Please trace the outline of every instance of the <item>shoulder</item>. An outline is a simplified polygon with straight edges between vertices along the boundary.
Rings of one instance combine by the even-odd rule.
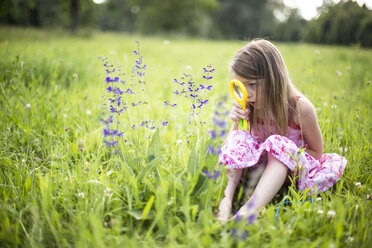
[[[295,111],[296,113],[296,115],[294,117],[295,122],[297,123],[299,122],[298,117],[299,115],[302,120],[309,120],[307,121],[313,120],[313,121],[317,119],[315,107],[314,106],[309,99],[302,95],[298,98],[296,105],[297,106]]]

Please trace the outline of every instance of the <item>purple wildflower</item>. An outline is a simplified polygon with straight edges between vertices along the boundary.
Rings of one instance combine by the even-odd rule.
[[[226,133],[226,130],[221,130],[220,135],[220,137],[224,137]]]
[[[231,234],[234,236],[237,236],[237,229],[236,228],[232,228],[231,230]]]
[[[205,170],[204,173],[210,180],[212,177],[212,176],[208,170]]]
[[[254,220],[256,219],[256,215],[254,214],[252,214],[248,216],[248,220],[247,218],[249,224],[253,224]]]
[[[211,138],[214,139],[217,137],[215,130],[210,130],[209,133],[211,134]]]
[[[221,173],[221,171],[217,170],[214,172],[213,179],[217,179]]]
[[[167,126],[168,122],[169,121],[163,121],[162,124],[163,126]]]
[[[246,239],[248,236],[248,232],[246,231],[244,231],[241,236],[242,241],[243,240],[247,240]]]
[[[234,221],[235,223],[239,222],[242,218],[240,214],[237,213],[234,217]]]

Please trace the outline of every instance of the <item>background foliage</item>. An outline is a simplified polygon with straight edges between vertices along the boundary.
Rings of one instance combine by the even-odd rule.
[[[342,0],[336,4],[331,1],[324,1],[323,5],[319,10],[319,17],[307,21],[300,16],[297,9],[291,9],[284,5],[282,0],[190,0],[186,1],[172,0],[107,0],[102,4],[96,4],[91,0],[72,0],[68,1],[56,0],[2,0],[0,4],[0,24],[70,29],[75,33],[80,26],[87,34],[93,29],[138,32],[148,34],[173,33],[212,38],[225,39],[267,37],[274,40],[287,41],[302,41],[314,43],[337,44],[348,45],[357,43],[367,47],[372,46],[372,11],[365,6],[361,6],[350,0]]]

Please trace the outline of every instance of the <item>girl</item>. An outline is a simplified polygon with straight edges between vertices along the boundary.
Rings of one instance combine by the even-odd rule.
[[[230,117],[234,122],[219,156],[219,164],[223,164],[227,167],[228,183],[224,192],[225,196],[221,202],[219,208],[218,218],[223,221],[229,220],[234,192],[241,178],[243,169],[248,167],[253,171],[260,171],[258,182],[248,202],[243,205],[237,214],[241,216],[254,216],[259,209],[267,205],[283,185],[288,175],[292,174],[296,168],[297,162],[301,172],[297,187],[301,190],[309,189],[311,194],[317,191],[325,191],[334,185],[340,178],[347,163],[346,159],[336,154],[323,154],[323,144],[321,132],[317,120],[316,112],[312,103],[295,88],[290,81],[284,61],[278,49],[271,43],[265,40],[254,40],[238,51],[233,60],[231,67],[234,78],[240,80],[247,88],[247,108],[244,112],[240,105],[234,101]],[[249,121],[250,131],[238,130],[239,119],[245,119]],[[305,149],[302,153],[299,149]]]

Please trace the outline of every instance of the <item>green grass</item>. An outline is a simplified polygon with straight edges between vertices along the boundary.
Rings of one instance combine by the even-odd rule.
[[[9,247],[247,247],[366,247],[372,246],[371,223],[371,185],[371,122],[372,86],[366,83],[372,79],[372,51],[355,47],[341,47],[283,43],[276,44],[282,53],[294,84],[315,104],[324,141],[324,153],[340,153],[349,160],[343,176],[332,189],[319,195],[323,200],[310,203],[287,205],[281,208],[277,220],[275,214],[278,204],[288,199],[295,201],[310,199],[304,193],[295,191],[293,186],[280,192],[270,205],[266,207],[257,221],[250,225],[244,222],[221,224],[214,218],[226,179],[224,173],[216,180],[207,179],[201,171],[216,169],[217,158],[205,152],[211,142],[208,130],[213,129],[212,116],[218,102],[227,97],[222,109],[229,110],[231,100],[227,85],[230,79],[228,64],[237,50],[244,45],[245,41],[211,41],[174,37],[150,37],[126,34],[96,33],[72,36],[59,32],[1,27],[0,32],[0,169],[0,246]],[[120,155],[109,157],[103,142],[103,127],[101,123],[105,73],[102,64],[96,57],[103,55],[122,64],[129,84],[136,39],[140,40],[145,62],[148,66],[143,100],[149,101],[138,114],[132,112],[123,116],[121,126],[126,132],[127,142],[120,141]],[[185,72],[191,73],[197,82],[201,82],[202,70],[207,64],[212,64],[216,70],[213,91],[206,109],[201,113],[198,120],[207,122],[202,125],[188,122],[189,102],[172,95],[174,78],[179,78]],[[131,130],[132,123],[143,119],[169,120],[169,127],[157,127],[155,134],[144,129]],[[246,230],[249,236],[244,240],[230,234],[235,227],[240,235]],[[177,103],[177,109],[166,111],[162,101]],[[326,217],[329,210],[337,212],[333,218]],[[355,186],[355,182],[361,182],[361,189]]]

